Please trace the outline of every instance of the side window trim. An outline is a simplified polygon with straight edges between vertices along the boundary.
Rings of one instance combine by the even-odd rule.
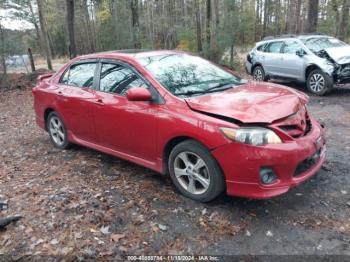
[[[148,86],[153,98],[153,103],[161,104],[165,104],[165,100],[163,98],[156,89],[148,80],[143,77],[141,73],[131,65],[125,62],[119,60],[113,59],[99,59],[99,65],[95,68],[99,68],[96,77],[96,90],[97,90],[101,92],[109,93],[115,95],[119,97],[123,97],[125,98],[126,97],[122,95],[117,93],[112,93],[104,91],[100,89],[100,83],[101,77],[100,79],[102,67],[103,64],[113,64],[122,66],[129,69],[134,73]]]
[[[66,73],[69,72],[72,67],[83,64],[94,63],[96,64],[94,75],[93,83],[92,87],[85,87],[83,88],[88,88],[96,90],[97,85],[96,84],[96,77],[98,72],[99,60],[100,59],[85,59],[87,60],[82,60],[71,63],[65,70],[64,73],[62,73],[58,82],[58,84],[71,86],[72,87],[81,88],[83,87],[78,87],[73,85],[69,85],[65,83],[62,83],[62,80]]]

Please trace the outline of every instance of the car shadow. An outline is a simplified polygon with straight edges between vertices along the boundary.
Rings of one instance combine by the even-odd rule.
[[[229,196],[224,192],[219,197],[212,201],[207,203],[200,203],[187,198],[180,194],[172,183],[170,177],[156,172],[125,160],[87,148],[80,146],[75,146],[71,149],[77,154],[82,154],[93,158],[97,158],[101,161],[103,175],[108,179],[112,178],[111,185],[119,180],[124,180],[132,183],[137,183],[140,196],[147,196],[146,201],[151,201],[156,197],[157,201],[155,208],[159,207],[170,210],[178,207],[179,205],[186,209],[209,209],[213,211],[245,215],[252,213],[261,218],[266,216],[268,212],[284,216],[281,212],[286,205],[290,209],[298,209],[307,207],[315,200],[312,196],[314,192],[318,190],[314,183],[308,181],[296,189],[292,189],[284,195],[268,199],[260,199],[262,200],[244,198],[233,196]],[[302,197],[296,196],[296,192],[301,192]],[[174,201],[169,201],[169,196],[173,197]],[[85,179],[91,179],[88,175]],[[126,190],[123,194],[128,194]],[[117,172],[112,171],[117,170]]]

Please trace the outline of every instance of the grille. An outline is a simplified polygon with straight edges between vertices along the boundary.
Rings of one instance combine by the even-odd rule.
[[[342,68],[341,73],[342,75],[346,77],[349,76],[350,76],[350,65],[346,65]]]
[[[306,159],[299,163],[295,171],[294,175],[295,177],[298,176],[302,175],[303,173],[307,171],[311,168],[319,161],[321,153],[321,149],[320,149],[310,157]]]

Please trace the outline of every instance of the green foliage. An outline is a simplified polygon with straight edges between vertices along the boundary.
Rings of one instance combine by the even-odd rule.
[[[174,0],[170,1],[154,0],[138,0],[138,27],[134,31],[141,43],[142,48],[146,49],[159,48],[166,48],[169,43],[179,49],[197,53],[196,11],[200,12],[200,20],[202,35],[202,50],[201,55],[212,58],[222,58],[223,62],[232,66],[239,64],[240,60],[237,55],[231,56],[239,46],[252,46],[255,42],[255,38],[261,38],[263,24],[266,20],[266,28],[265,35],[272,35],[286,32],[287,25],[293,22],[289,17],[290,10],[289,1],[283,0],[212,0],[212,12],[218,7],[218,24],[215,20],[214,32],[211,37],[213,41],[209,46],[206,42],[206,1],[198,0],[198,7],[196,7],[195,0]],[[75,0],[75,29],[77,50],[80,54],[97,51],[134,48],[134,41],[130,0]],[[65,0],[44,0],[44,14],[52,52],[57,56],[67,55],[67,38]],[[336,35],[340,17],[343,0],[320,1],[319,12],[318,31],[332,35]],[[1,7],[13,9],[12,15],[17,18],[25,20],[34,25],[38,23],[36,0],[0,0]],[[19,32],[6,32],[7,35],[13,35],[6,40],[11,48],[17,52],[24,52],[28,46],[35,51],[40,51],[37,40],[38,36],[36,30],[32,29],[25,32],[21,37]],[[305,26],[307,0],[302,0],[301,16],[296,18],[304,21],[303,25]],[[260,16],[256,12],[258,2],[261,8],[267,8],[267,13],[260,9]],[[30,9],[28,3],[32,4],[34,10]],[[17,45],[11,45],[11,41],[16,41]],[[9,40],[12,36],[15,40]]]

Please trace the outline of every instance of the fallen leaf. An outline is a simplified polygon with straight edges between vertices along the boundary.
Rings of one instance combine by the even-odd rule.
[[[121,233],[123,234],[113,234],[111,235],[111,239],[113,242],[117,242],[121,239],[125,237],[125,234]]]

